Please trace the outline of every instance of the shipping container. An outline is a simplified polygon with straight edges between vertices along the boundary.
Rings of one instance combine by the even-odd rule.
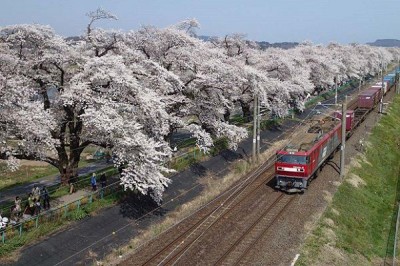
[[[354,110],[347,110],[346,113],[346,131],[348,131],[352,130],[355,125],[354,124],[354,114],[355,116]],[[342,112],[340,111],[335,111],[334,113],[334,117],[341,120],[342,118]]]
[[[381,95],[381,89],[375,88],[370,88],[360,93],[358,97],[358,107],[360,108],[373,109],[378,102],[379,102]]]

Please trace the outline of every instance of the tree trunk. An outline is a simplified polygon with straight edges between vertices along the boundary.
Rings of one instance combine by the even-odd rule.
[[[77,177],[78,166],[80,159],[81,152],[90,144],[85,142],[83,143],[80,142],[80,135],[82,131],[83,126],[83,122],[79,116],[84,113],[82,108],[80,111],[75,111],[73,106],[63,106],[66,114],[66,120],[65,120],[59,137],[61,145],[57,149],[59,156],[60,163],[59,169],[61,176],[61,183],[65,185],[71,181],[71,178]],[[69,151],[65,148],[69,146]]]
[[[248,122],[252,120],[252,116],[250,108],[250,104],[242,101],[240,101],[241,106],[244,120],[246,122]]]
[[[225,108],[224,119],[225,122],[229,122],[230,114],[230,110],[227,108]]]
[[[60,174],[61,178],[61,184],[66,185],[68,184],[73,177],[77,177],[78,175],[78,167],[79,161],[77,162],[72,162],[72,161],[68,163],[63,165],[61,169],[59,169]]]

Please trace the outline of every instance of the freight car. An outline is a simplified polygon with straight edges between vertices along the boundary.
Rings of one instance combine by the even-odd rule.
[[[375,107],[373,106],[376,106],[380,100],[382,95],[382,91],[381,88],[372,88],[372,87],[362,92],[358,95],[358,102],[357,106],[358,108],[367,109],[371,109]]]

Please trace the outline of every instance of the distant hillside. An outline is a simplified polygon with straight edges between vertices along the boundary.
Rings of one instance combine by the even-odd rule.
[[[73,36],[69,37],[66,37],[65,40],[68,41],[76,42],[81,40],[84,38],[81,36]]]
[[[390,47],[400,47],[400,40],[394,39],[379,39],[371,43],[366,43],[369,45],[373,46]]]
[[[256,42],[260,47],[261,49],[265,49],[271,47],[276,47],[284,49],[289,49],[294,47],[298,45],[300,43],[294,42],[285,42],[275,43],[271,43],[264,41],[256,41]],[[212,40],[213,37],[209,36],[198,36],[196,37],[204,41],[208,41]]]
[[[264,49],[272,47],[277,48],[288,49],[296,47],[296,46],[300,44],[296,42],[287,42],[271,43],[264,41],[260,41],[262,42],[257,42],[263,50]]]

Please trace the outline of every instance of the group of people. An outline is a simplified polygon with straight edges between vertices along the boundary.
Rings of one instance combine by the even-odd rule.
[[[93,173],[91,177],[90,182],[92,187],[92,191],[96,191],[97,189],[97,177],[95,173]],[[106,176],[104,172],[100,177],[100,183],[102,188],[105,188],[106,186]]]
[[[47,186],[43,186],[41,190],[35,183],[31,193],[29,193],[27,203],[25,208],[24,213],[32,215],[38,215],[42,209],[46,210],[50,209],[50,198],[49,193],[46,187]],[[19,206],[19,208],[17,207],[15,208],[20,210],[20,205],[17,205],[17,197],[15,201],[15,206]]]
[[[10,214],[10,220],[6,217],[2,217],[0,212],[0,229],[4,229],[9,224],[14,224],[18,223],[23,216],[25,214],[33,216],[39,214],[42,209],[46,210],[50,209],[50,198],[48,190],[45,185],[41,189],[35,184],[31,192],[30,191],[24,210],[22,207],[22,199],[18,196],[15,197],[14,203],[11,207]]]
[[[36,183],[30,192],[24,209],[22,207],[22,199],[17,195],[11,208],[10,220],[6,217],[2,217],[0,212],[0,229],[4,229],[11,220],[16,223],[26,214],[33,216],[40,214],[41,210],[46,210],[50,209],[50,197],[49,192],[46,186],[43,186],[41,189]],[[93,191],[97,191],[97,177],[95,173],[93,173],[90,179],[91,186]],[[100,184],[103,190],[106,186],[106,176],[104,172],[100,177]],[[73,188],[71,193],[73,192]]]

